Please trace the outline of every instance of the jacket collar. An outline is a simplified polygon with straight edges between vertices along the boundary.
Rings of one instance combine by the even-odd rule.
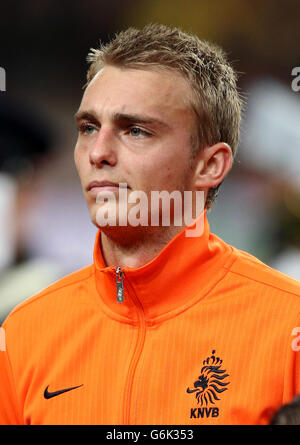
[[[169,242],[153,260],[139,268],[123,268],[124,301],[118,304],[117,300],[116,267],[106,266],[101,251],[100,242],[101,230],[97,231],[94,250],[94,264],[96,284],[103,308],[108,315],[120,321],[138,324],[143,318],[150,325],[171,317],[187,309],[205,297],[208,293],[225,275],[227,270],[222,267],[230,261],[232,248],[217,236],[211,233],[207,216],[206,209],[191,225],[184,229]],[[202,234],[197,237],[186,237],[186,230],[195,228],[195,224],[199,222],[202,217]]]

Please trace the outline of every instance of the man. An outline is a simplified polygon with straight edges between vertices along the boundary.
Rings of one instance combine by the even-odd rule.
[[[24,424],[267,424],[275,411],[300,391],[298,344],[300,283],[273,270],[252,256],[228,245],[210,232],[206,213],[213,203],[220,185],[229,171],[237,149],[241,108],[241,100],[237,91],[235,74],[220,49],[191,35],[160,25],[150,25],[141,30],[130,29],[117,35],[110,43],[89,54],[88,82],[76,118],[79,133],[75,153],[75,161],[92,221],[99,227],[94,248],[94,264],[64,278],[15,308],[2,327],[1,378],[1,423]],[[164,210],[161,202],[154,212],[151,207],[155,191],[183,196],[181,211],[192,210],[194,221],[180,220],[175,201],[169,208],[169,224],[163,224]],[[204,195],[205,208],[197,211],[197,193]],[[143,203],[139,206],[133,198],[138,195]],[[188,206],[187,191],[194,197]]]

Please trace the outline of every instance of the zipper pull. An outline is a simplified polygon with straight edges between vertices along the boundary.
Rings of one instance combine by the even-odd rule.
[[[123,277],[123,273],[121,269],[121,267],[117,267],[116,272],[117,293],[117,301],[118,303],[122,303],[124,300],[124,296]]]

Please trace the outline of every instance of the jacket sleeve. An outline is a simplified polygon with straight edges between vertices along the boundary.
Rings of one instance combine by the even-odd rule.
[[[23,424],[21,414],[20,408],[18,405],[17,397],[13,375],[9,357],[9,353],[6,347],[6,331],[4,326],[0,328],[0,425],[18,425]]]

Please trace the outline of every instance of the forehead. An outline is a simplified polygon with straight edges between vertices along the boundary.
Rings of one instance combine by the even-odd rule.
[[[173,115],[192,112],[189,105],[192,92],[191,88],[185,79],[180,74],[170,70],[156,69],[137,69],[119,68],[111,66],[105,66],[92,80],[86,89],[82,99],[80,109],[92,108],[99,112],[111,111],[112,112],[147,112],[156,113],[160,115]]]

